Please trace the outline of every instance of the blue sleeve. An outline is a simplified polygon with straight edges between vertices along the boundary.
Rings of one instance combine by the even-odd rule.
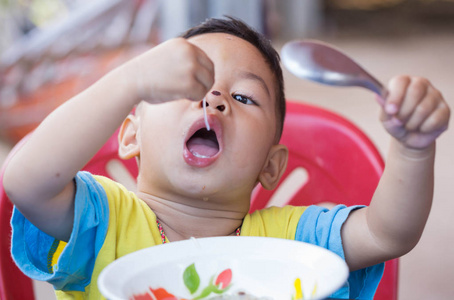
[[[38,229],[23,216],[18,209],[14,208],[11,224],[13,229],[12,240],[12,256],[19,268],[28,276],[34,279],[49,282],[58,290],[65,290],[84,291],[86,286],[90,283],[96,257],[104,242],[108,226],[109,209],[105,191],[99,183],[87,172],[79,172],[76,177],[75,213],[72,233],[68,242],[61,254],[56,265],[51,266],[52,256],[59,241]]]
[[[345,259],[342,243],[341,234],[341,228],[351,211],[363,207],[361,206],[355,206],[347,207],[343,205],[338,205],[330,210],[317,206],[309,206],[301,217],[296,230],[295,240],[309,243],[317,245],[327,249],[337,254],[344,259]],[[355,271],[350,273],[349,278],[346,284],[332,295],[333,298],[348,299],[373,299],[376,290],[383,274],[384,267],[384,263],[376,265]]]

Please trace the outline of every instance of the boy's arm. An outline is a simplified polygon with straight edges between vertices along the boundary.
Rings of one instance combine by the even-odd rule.
[[[398,257],[410,251],[418,242],[421,236],[431,208],[433,194],[434,178],[435,139],[447,129],[450,113],[449,109],[441,94],[426,79],[401,76],[390,81],[389,92],[381,119],[388,132],[393,136],[386,162],[385,169],[369,207],[352,212],[342,228],[342,237],[346,260],[351,270],[355,270],[394,258]]]
[[[111,72],[89,88],[60,106],[43,121],[27,142],[10,161],[4,173],[3,184],[9,198],[30,222],[48,234],[58,239],[67,241],[71,234],[74,215],[75,175],[92,157],[115,131],[134,106],[142,100],[154,103],[184,98],[201,100],[214,82],[213,68],[212,63],[203,51],[183,39],[179,38],[162,44]]]

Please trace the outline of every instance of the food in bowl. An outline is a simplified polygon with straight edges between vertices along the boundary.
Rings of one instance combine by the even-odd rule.
[[[229,291],[233,284],[231,284],[233,275],[231,269],[226,269],[215,276],[212,276],[207,286],[200,288],[200,277],[194,264],[189,265],[183,273],[183,280],[186,287],[192,295],[194,300],[200,299],[215,300],[229,299],[236,300],[275,300],[269,297],[256,297],[244,291],[230,292]],[[154,289],[149,287],[149,290],[142,294],[133,295],[131,300],[186,300],[182,298],[179,298],[162,288]],[[317,288],[317,284],[315,284],[310,297],[305,298],[302,289],[300,278],[296,278],[294,282],[295,293],[293,294],[292,299],[293,300],[311,299],[316,294]],[[217,296],[209,297],[213,294],[220,294]]]

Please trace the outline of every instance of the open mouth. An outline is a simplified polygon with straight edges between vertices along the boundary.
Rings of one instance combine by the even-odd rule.
[[[186,145],[187,149],[195,156],[201,158],[209,158],[214,156],[218,153],[220,148],[218,140],[216,134],[213,129],[209,131],[205,128],[201,128],[194,133],[187,142]]]

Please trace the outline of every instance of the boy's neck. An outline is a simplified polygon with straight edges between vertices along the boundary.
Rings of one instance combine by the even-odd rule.
[[[186,199],[178,202],[174,200],[171,201],[148,194],[139,192],[138,196],[152,209],[163,228],[165,234],[169,241],[176,241],[188,239],[192,237],[200,238],[204,237],[225,236],[236,235],[236,229],[241,226],[243,219],[247,213],[248,207],[243,208],[243,210],[233,210],[236,205],[227,205],[215,204],[198,199]]]

